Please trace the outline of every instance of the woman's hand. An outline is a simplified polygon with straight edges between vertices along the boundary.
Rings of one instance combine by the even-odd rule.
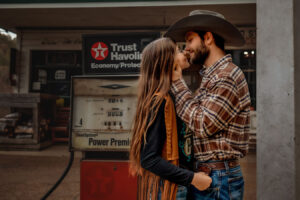
[[[206,190],[206,189],[211,185],[212,181],[211,177],[210,177],[206,174],[203,172],[197,172],[199,173],[194,173],[194,177],[191,184],[199,190],[202,191]]]

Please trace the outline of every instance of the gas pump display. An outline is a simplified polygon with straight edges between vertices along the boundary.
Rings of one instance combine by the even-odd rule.
[[[90,76],[86,77],[72,77],[72,93],[71,132],[71,149],[75,150],[88,151],[92,150],[101,151],[128,151],[130,146],[130,133],[136,109],[138,76],[120,76],[116,77],[110,76]]]

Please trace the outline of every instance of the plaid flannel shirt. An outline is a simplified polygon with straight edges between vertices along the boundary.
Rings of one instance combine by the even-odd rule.
[[[182,78],[172,83],[171,90],[175,97],[176,109],[178,115],[189,127],[194,133],[194,154],[196,159],[201,161],[214,160],[221,160],[236,159],[244,156],[248,151],[248,147],[250,123],[250,96],[247,83],[244,75],[241,69],[234,65],[230,53],[222,58],[212,66],[206,69],[199,89],[193,95]]]

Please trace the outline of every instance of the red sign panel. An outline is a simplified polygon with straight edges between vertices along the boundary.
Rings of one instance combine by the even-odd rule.
[[[81,173],[80,188],[80,200],[111,200],[128,199],[133,200],[137,199],[137,178],[129,176],[128,170],[129,162],[97,161],[93,160],[94,161],[82,161],[80,169]]]

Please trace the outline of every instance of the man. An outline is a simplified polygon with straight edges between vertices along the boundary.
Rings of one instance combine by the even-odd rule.
[[[195,188],[191,188],[194,199],[208,200],[223,199],[243,199],[244,182],[238,159],[245,156],[248,151],[249,130],[250,116],[250,97],[247,82],[240,68],[232,63],[232,59],[230,54],[226,55],[224,51],[224,44],[232,46],[240,46],[244,44],[244,39],[240,32],[220,14],[209,11],[197,10],[191,12],[189,16],[178,21],[169,28],[165,36],[173,39],[177,42],[185,41],[186,45],[185,52],[189,53],[189,58],[191,63],[203,66],[202,72],[203,78],[200,87],[193,95],[186,85],[182,77],[182,73],[180,68],[176,68],[173,73],[173,81],[171,89],[175,97],[177,113],[181,119],[185,122],[194,133],[194,143],[195,171],[204,171],[210,174],[213,181],[210,188],[204,191],[200,191]]]

